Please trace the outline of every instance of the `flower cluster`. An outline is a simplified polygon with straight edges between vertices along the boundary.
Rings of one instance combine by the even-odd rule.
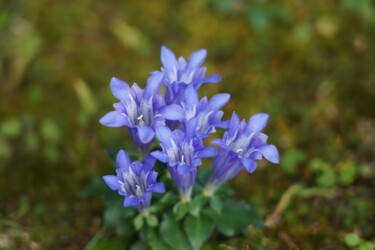
[[[201,158],[214,158],[210,179],[203,191],[205,195],[212,195],[219,186],[233,178],[244,167],[250,174],[256,169],[257,163],[263,156],[270,162],[275,163],[279,162],[278,152],[275,146],[267,144],[267,136],[261,132],[268,122],[268,115],[263,113],[252,116],[247,123],[240,120],[234,111],[230,121],[222,121],[223,113],[220,109],[229,101],[231,95],[224,93],[215,95],[209,99],[205,97],[199,100],[198,89],[204,83],[215,83],[221,80],[220,76],[215,74],[205,77],[206,68],[201,66],[207,54],[206,50],[200,50],[193,52],[187,61],[181,56],[178,60],[172,51],[163,46],[161,50],[161,61],[163,65],[160,71],[153,71],[146,83],[146,87],[142,90],[135,82],[131,88],[126,82],[113,78],[110,85],[114,96],[120,101],[113,106],[115,110],[106,114],[100,121],[103,125],[110,127],[127,127],[135,145],[144,159],[144,164],[138,161],[132,162],[123,149],[118,153],[116,176],[108,175],[103,177],[109,187],[125,197],[124,206],[132,206],[142,211],[148,208],[151,200],[152,192],[164,193],[164,184],[156,182],[157,173],[152,170],[156,159],[166,164],[168,170],[180,194],[182,201],[188,202],[197,176],[197,167],[201,165]],[[220,147],[218,151],[214,146],[204,146],[205,139],[212,133],[216,132],[215,127],[227,129],[222,139],[217,139],[212,142]],[[159,142],[161,149],[150,152],[150,145],[155,142]],[[159,91],[163,83],[166,87],[166,93],[160,95]]]

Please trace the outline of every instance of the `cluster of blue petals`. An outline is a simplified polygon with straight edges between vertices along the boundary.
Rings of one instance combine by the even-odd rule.
[[[150,156],[145,157],[144,164],[138,161],[132,162],[124,150],[120,150],[117,156],[116,163],[118,167],[116,170],[117,176],[111,175],[102,176],[107,185],[113,190],[117,190],[119,194],[125,196],[124,203],[123,202],[124,207],[132,206],[142,211],[149,207],[151,202],[152,192],[163,193],[166,191],[163,183],[156,183],[157,173],[152,170],[156,160]]]
[[[205,77],[206,68],[201,66],[206,58],[207,52],[203,49],[192,53],[187,61],[182,57],[177,59],[174,53],[162,45],[161,52],[161,61],[163,66],[160,71],[152,71],[143,90],[135,83],[130,87],[125,81],[113,78],[110,84],[113,95],[120,101],[114,105],[114,109],[99,120],[104,125],[110,127],[127,127],[135,145],[143,156],[148,155],[144,159],[144,163],[137,161],[132,163],[124,150],[120,151],[117,158],[117,176],[108,175],[103,177],[110,188],[125,196],[124,206],[133,206],[140,210],[146,209],[150,204],[152,192],[164,192],[164,184],[156,182],[156,173],[152,169],[156,159],[166,164],[170,174],[182,197],[189,197],[197,175],[197,167],[201,165],[201,159],[214,157],[211,176],[207,186],[208,192],[213,192],[223,183],[233,178],[244,167],[250,174],[256,169],[257,163],[263,156],[270,162],[275,163],[279,162],[278,152],[275,146],[266,144],[267,136],[260,131],[266,126],[268,119],[268,114],[257,114],[251,117],[248,122],[240,120],[235,112],[230,121],[222,121],[223,113],[220,109],[230,100],[230,95],[225,93],[215,95],[209,99],[205,97],[199,100],[198,89],[203,83],[215,83],[221,80],[220,76],[215,74]],[[217,127],[227,129],[222,139],[217,139],[212,142],[220,147],[218,151],[212,146],[204,146],[204,140],[212,133],[216,132]],[[161,150],[150,152],[150,145],[158,140]],[[159,90],[163,84],[167,87],[165,94],[160,94]]]

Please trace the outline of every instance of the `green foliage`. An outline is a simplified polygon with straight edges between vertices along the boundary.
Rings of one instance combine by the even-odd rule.
[[[214,228],[214,225],[211,220],[207,217],[203,215],[193,216],[195,215],[190,215],[185,219],[184,224],[184,228],[187,235],[189,239],[190,243],[194,250],[195,249],[201,249],[202,244],[208,239],[212,232]]]
[[[182,202],[179,202],[175,204],[173,208],[173,212],[175,216],[176,220],[180,220],[181,219],[185,216],[188,211],[187,204]]]
[[[177,222],[173,216],[166,214],[164,216],[160,226],[160,234],[163,240],[167,243],[174,249],[188,250],[191,249],[188,239],[185,232],[183,230],[181,225]]]
[[[158,225],[158,218],[154,215],[148,215],[150,216],[146,217],[147,224],[151,227],[154,227]]]
[[[196,195],[192,201],[188,203],[188,208],[190,213],[195,216],[198,216],[200,212],[201,206],[202,208],[205,204],[207,200],[205,199],[207,198],[202,195]]]
[[[144,219],[142,215],[140,214],[138,215],[134,218],[133,223],[135,230],[139,231],[143,226],[144,224]]]
[[[357,234],[353,233],[347,233],[345,236],[344,240],[347,245],[348,246],[352,249],[359,250],[374,250],[375,248],[375,243],[371,241],[366,241],[360,238]]]
[[[221,213],[217,213],[216,211],[206,211],[206,215],[212,219],[216,225],[219,231],[225,235],[229,236],[233,236],[238,233],[242,232],[248,227],[257,228],[263,226],[263,220],[252,210],[248,204],[242,201],[228,199],[223,202],[223,208]]]
[[[281,161],[283,165],[282,169],[288,173],[289,174],[295,174],[298,172],[297,165],[305,160],[306,156],[305,155],[302,151],[298,150],[290,150],[286,152],[281,156]]]
[[[172,250],[172,248],[165,242],[163,240],[159,233],[156,230],[149,228],[147,232],[147,241],[149,245],[152,250]]]
[[[212,195],[209,199],[209,203],[211,208],[216,212],[219,214],[221,213],[223,204],[222,203],[220,199],[217,195]]]
[[[4,136],[4,137],[13,138],[19,135],[20,135],[22,129],[22,125],[20,121],[18,119],[14,118],[10,118],[2,122],[1,127],[1,134],[5,135]]]

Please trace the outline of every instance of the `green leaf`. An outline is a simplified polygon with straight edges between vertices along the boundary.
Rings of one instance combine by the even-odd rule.
[[[291,151],[287,151],[282,157],[281,162],[283,162],[283,170],[287,172],[289,174],[295,174],[297,171],[297,164],[305,160],[305,154],[302,152],[304,151],[296,150],[289,150]]]
[[[173,212],[177,220],[179,220],[183,218],[187,212],[187,209],[186,204],[179,202],[178,203],[177,202],[173,208]]]
[[[333,187],[336,183],[336,179],[337,177],[335,173],[330,169],[325,169],[316,179],[316,181],[319,186],[326,187]]]
[[[149,249],[148,245],[144,242],[139,240],[140,241],[135,242],[130,248],[130,250],[145,250]]]
[[[142,227],[144,223],[144,220],[142,215],[140,214],[136,216],[133,221],[134,226],[136,230],[140,230]]]
[[[206,200],[204,196],[200,195],[199,195],[195,197],[188,205],[189,212],[193,215],[198,215],[202,206],[206,203]]]
[[[57,122],[47,119],[43,121],[41,128],[42,135],[46,142],[51,144],[55,144],[59,142],[61,140],[62,136],[62,134]]]
[[[223,205],[221,199],[216,195],[212,195],[214,196],[211,196],[209,201],[210,207],[216,211],[217,213],[221,213],[222,207]]]
[[[353,247],[357,245],[361,242],[361,240],[358,236],[357,234],[353,233],[350,233],[346,234],[344,239],[346,244],[350,247]]]
[[[165,242],[167,242],[172,249],[185,250],[190,250],[191,248],[189,242],[185,233],[172,215],[165,215],[162,222],[161,221],[160,230],[160,234]]]
[[[7,138],[12,138],[16,137],[21,134],[22,130],[22,125],[21,121],[15,118],[8,118],[10,119],[3,120],[1,125],[0,132]]]
[[[341,183],[339,184],[347,185],[353,182],[357,176],[358,168],[358,167],[354,162],[350,161],[343,161],[345,162],[341,162],[337,165],[338,173],[338,181]]]
[[[193,249],[200,249],[203,243],[208,239],[211,234],[212,230],[213,232],[214,225],[210,219],[204,215],[196,216],[189,215],[186,219],[184,223],[184,227],[185,231],[187,234],[190,242],[193,247]]]
[[[147,241],[149,245],[149,247],[153,250],[172,250],[172,249],[167,243],[163,241],[161,237],[158,233],[158,232],[153,229],[149,228],[147,232]]]
[[[172,192],[168,192],[164,194],[160,201],[161,204],[170,204],[172,201],[173,203],[179,198]]]
[[[221,213],[217,213],[216,211],[212,210],[206,210],[205,214],[212,218],[220,232],[227,236],[232,236],[235,234],[245,230],[249,226],[256,228],[263,226],[263,219],[254,212],[247,203],[238,200],[228,199],[223,202],[223,208]]]
[[[146,217],[147,224],[151,227],[154,227],[158,225],[158,218],[154,215],[148,215],[150,216]]]
[[[129,217],[134,216],[134,212],[131,208],[127,208],[123,207],[123,203],[122,199],[115,201],[106,203],[106,207],[104,213],[104,227],[111,227],[119,225],[119,221]]]
[[[116,250],[127,249],[129,243],[126,238],[122,237],[110,237],[105,231],[101,230],[100,231],[95,234],[95,235],[85,247],[84,249],[87,250],[100,250],[104,249],[109,250]]]

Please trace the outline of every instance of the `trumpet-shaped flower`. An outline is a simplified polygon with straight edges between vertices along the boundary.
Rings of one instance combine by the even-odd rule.
[[[278,151],[274,145],[270,145],[266,143],[268,136],[262,133],[261,130],[266,126],[269,117],[268,114],[262,113],[256,114],[251,117],[247,124],[244,120],[240,121],[236,113],[234,111],[227,132],[224,133],[223,139],[217,139],[211,142],[220,146],[220,150],[214,160],[210,180],[205,189],[207,193],[212,193],[223,183],[233,178],[243,167],[250,173],[254,172],[257,166],[257,162],[254,160],[261,160],[263,155],[269,162],[278,163],[279,159]]]
[[[124,126],[128,127],[133,140],[137,147],[144,153],[146,153],[155,135],[155,128],[158,126],[165,126],[165,119],[172,120],[178,120],[183,118],[183,113],[181,107],[175,104],[165,106],[164,96],[158,93],[164,77],[164,74],[159,72],[148,78],[145,89],[141,89],[135,82],[131,88],[130,88],[128,84],[116,78],[113,78],[110,84],[113,94],[120,102],[113,104],[115,110],[108,113],[99,120],[104,125],[110,127],[119,127]]]
[[[145,157],[144,164],[138,161],[132,162],[124,150],[120,150],[117,156],[116,163],[120,168],[116,169],[117,176],[111,175],[102,176],[107,185],[113,190],[117,190],[119,194],[125,196],[123,206],[125,207],[132,206],[142,211],[149,207],[152,196],[152,192],[163,193],[166,191],[163,183],[156,183],[157,173],[152,170],[156,160],[150,156]]]
[[[198,94],[193,86],[189,86],[186,90],[184,94],[184,98],[181,105],[184,111],[185,116],[183,121],[186,122],[196,117],[197,121],[197,125],[196,132],[198,137],[202,138],[206,138],[211,133],[216,132],[215,127],[227,128],[230,121],[220,121],[223,115],[223,111],[219,110],[230,100],[230,95],[225,93],[215,95],[209,100],[205,97],[198,101]]]
[[[196,90],[204,83],[215,83],[221,80],[221,76],[217,74],[213,74],[205,78],[206,68],[201,66],[205,59],[207,54],[207,50],[203,49],[193,52],[190,56],[188,62],[182,56],[177,60],[174,53],[163,45],[161,48],[161,59],[163,66],[160,70],[165,73],[164,82],[167,87],[166,98],[167,104],[172,103],[179,103],[183,97],[184,92],[189,85],[193,85]]]
[[[169,172],[172,178],[179,190],[183,200],[189,200],[192,187],[195,181],[197,172],[197,166],[201,165],[201,158],[205,158],[214,157],[216,154],[216,150],[213,146],[204,147],[203,140],[197,137],[195,133],[197,124],[197,119],[195,118],[188,121],[184,126],[184,130],[179,129],[172,132],[168,127],[156,127],[156,134],[161,143],[162,151],[154,151],[150,154],[162,162],[167,163]]]

